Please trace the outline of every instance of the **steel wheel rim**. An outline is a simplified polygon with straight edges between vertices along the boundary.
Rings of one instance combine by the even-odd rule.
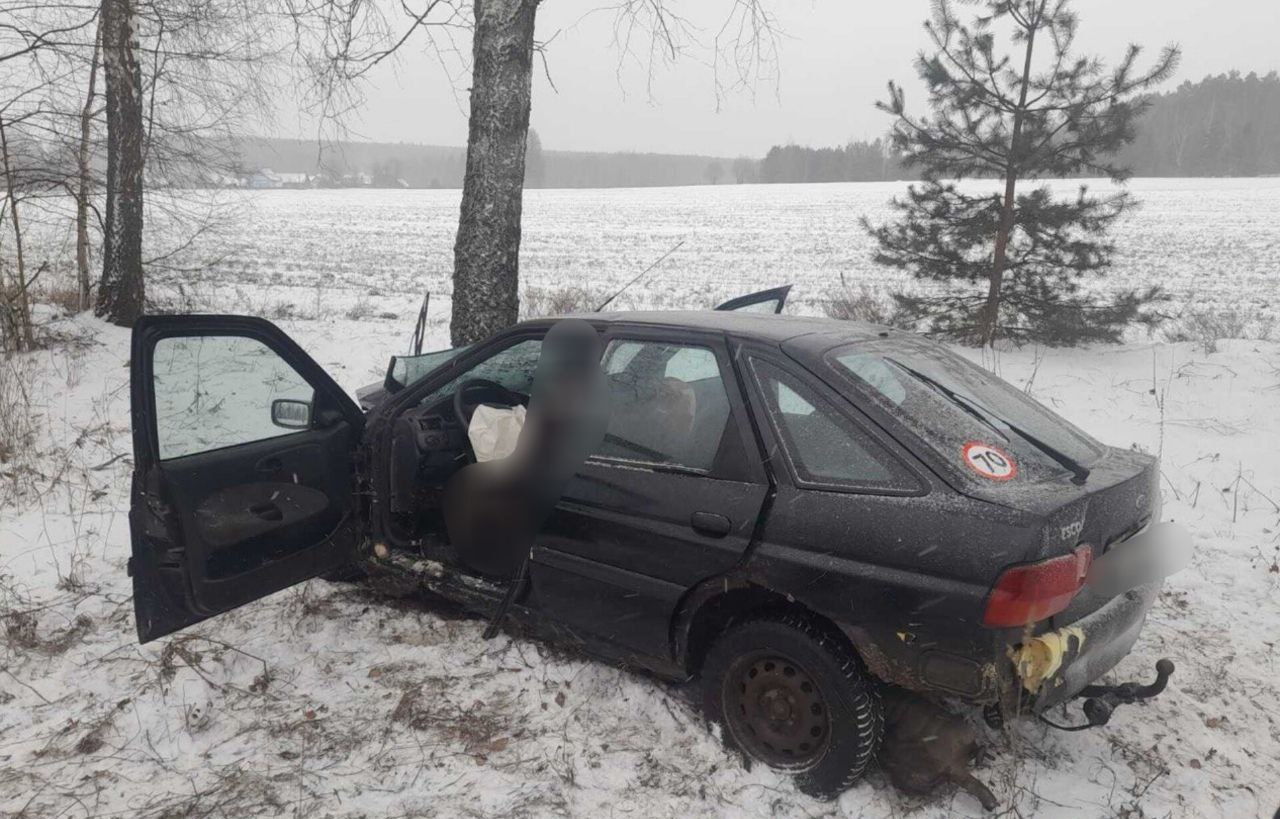
[[[723,700],[727,724],[739,746],[752,757],[774,767],[787,768],[807,767],[822,757],[829,745],[831,733],[829,708],[817,684],[807,670],[793,660],[775,652],[761,651],[744,655],[733,663],[723,679]]]

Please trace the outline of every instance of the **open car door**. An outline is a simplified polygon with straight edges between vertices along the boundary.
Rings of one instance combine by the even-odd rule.
[[[132,555],[130,563],[138,639],[144,643],[343,565],[352,559],[358,536],[353,498],[353,453],[362,432],[364,416],[337,384],[283,332],[265,320],[239,316],[146,316],[133,327],[131,388],[134,464],[130,516]]]
[[[734,298],[716,307],[715,311],[741,311],[780,314],[783,308],[792,285],[787,285]]]

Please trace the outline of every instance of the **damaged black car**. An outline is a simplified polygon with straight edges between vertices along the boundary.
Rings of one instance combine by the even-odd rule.
[[[1114,706],[1157,693],[1173,668],[1163,663],[1155,686],[1099,686],[1096,681],[1132,649],[1160,585],[1154,554],[1178,536],[1160,521],[1159,462],[1149,455],[1102,444],[986,370],[919,336],[879,326],[779,315],[783,291],[703,312],[613,312],[524,322],[472,347],[392,360],[385,383],[361,393],[362,407],[277,327],[261,319],[236,316],[146,316],[134,328],[132,358],[133,483],[131,572],[139,640],[146,642],[313,577],[374,574],[443,595],[490,619],[489,635],[506,623],[675,680],[699,680],[707,716],[749,757],[795,774],[806,793],[836,795],[867,771],[883,735],[882,684],[984,705],[991,719],[1042,712],[1083,694],[1082,726],[1105,723]]]

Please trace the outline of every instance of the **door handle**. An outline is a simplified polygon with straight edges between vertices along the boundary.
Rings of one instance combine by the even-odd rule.
[[[255,470],[260,473],[265,474],[275,474],[283,469],[283,462],[279,457],[272,455],[264,458],[255,464]]]
[[[732,529],[731,521],[723,515],[702,511],[691,514],[690,524],[694,531],[712,537],[720,538],[726,536]]]

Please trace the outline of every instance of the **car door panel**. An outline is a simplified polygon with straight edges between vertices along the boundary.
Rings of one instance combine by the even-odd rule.
[[[728,572],[740,561],[749,544],[767,489],[764,485],[712,480],[706,477],[651,471],[590,461],[570,483],[534,553],[532,573],[538,603],[563,621],[640,652],[661,658],[669,653],[669,624],[681,597],[701,580]],[[716,515],[731,521],[725,535],[706,534],[694,527],[697,515]]]
[[[714,351],[714,359],[701,367],[719,375],[724,387],[716,401],[707,401],[704,372],[686,374],[685,387],[669,395],[676,409],[690,402],[716,417],[723,434],[706,443],[701,437],[711,433],[696,412],[681,423],[694,437],[684,439],[683,453],[694,461],[715,456],[708,469],[685,467],[677,463],[647,463],[617,456],[615,449],[590,457],[566,487],[561,500],[538,540],[530,570],[536,604],[559,620],[650,656],[670,658],[670,621],[681,598],[698,583],[738,566],[750,545],[769,488],[753,444],[749,449],[743,442],[752,440],[736,378],[721,337],[620,328],[610,335],[609,342],[661,345],[681,350],[690,347]],[[630,392],[637,385],[624,379],[622,400],[629,401],[620,417],[632,425],[644,425],[645,417]],[[656,430],[643,430],[638,454],[650,447],[661,450],[668,438]],[[658,374],[670,383],[674,368]],[[640,362],[645,350],[629,359]],[[679,353],[668,358],[671,368]]]
[[[345,511],[341,503],[330,501],[350,494],[351,471],[333,471],[327,467],[327,453],[351,449],[350,427],[341,425],[332,429],[306,431],[282,438],[166,461],[162,472],[171,484],[175,508],[180,509],[183,529],[198,538],[198,545],[189,544],[203,559],[192,562],[191,579],[196,583],[228,579],[325,539],[340,523]]]
[[[552,548],[688,587],[704,578],[727,571],[737,563],[750,540],[767,488],[763,485],[713,479],[707,476],[645,469],[590,460],[570,482],[542,541]],[[694,515],[713,514],[728,518],[731,530],[723,536],[707,535],[694,529]]]
[[[621,569],[614,565],[539,545],[534,547],[531,558],[535,578],[535,604],[554,614],[556,620],[576,631],[582,631],[650,657],[664,657],[668,652],[668,625],[687,587],[637,572]]]
[[[135,468],[130,518],[133,546],[131,562],[138,633],[143,643],[350,562],[357,536],[352,453],[358,442],[364,417],[335,383],[277,328],[262,320],[225,316],[145,317],[135,326],[132,371]],[[237,430],[237,412],[274,412],[270,393],[279,370],[285,369],[312,390],[313,419],[306,429],[262,432],[262,420],[256,416]],[[206,348],[175,375],[171,355],[157,368],[153,359],[160,340],[184,339],[194,351],[203,347],[236,351],[230,340],[242,340],[256,355],[211,356]],[[192,401],[206,407],[202,414],[183,415],[189,409],[168,392],[157,402],[156,390],[185,390],[195,383]],[[175,444],[164,436],[184,435],[183,429],[209,423],[212,418],[221,427],[209,433],[197,428]],[[267,378],[254,371],[255,358],[268,362]],[[273,436],[239,442],[265,433]]]

